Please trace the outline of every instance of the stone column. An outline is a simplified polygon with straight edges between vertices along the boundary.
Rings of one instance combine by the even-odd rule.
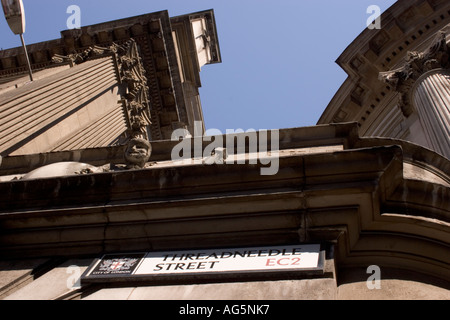
[[[408,52],[405,64],[400,68],[390,71],[380,73],[380,79],[391,86],[400,94],[398,103],[405,117],[409,117],[411,114],[416,113],[425,132],[428,143],[433,150],[450,159],[450,47],[446,41],[446,32],[440,31],[429,49],[423,52]]]
[[[412,101],[419,115],[420,122],[428,135],[428,140],[433,149],[443,155],[450,159],[450,72],[441,69],[437,69],[426,73],[417,80],[412,91]]]

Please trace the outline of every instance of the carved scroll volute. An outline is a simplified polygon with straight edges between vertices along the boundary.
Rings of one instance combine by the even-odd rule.
[[[124,46],[117,46],[117,59],[119,66],[120,81],[126,84],[127,88],[127,93],[124,100],[122,102],[125,108],[128,124],[128,136],[130,139],[135,138],[142,138],[148,140],[147,131],[147,126],[151,125],[150,103],[148,97],[147,79],[145,75],[145,71],[139,54],[137,45],[134,40],[130,40]]]
[[[400,93],[399,98],[399,106],[406,118],[413,113],[413,107],[411,101],[410,101],[411,89],[420,76],[429,71],[440,68],[445,69],[450,68],[450,63],[449,59],[450,55],[450,48],[447,44],[446,39],[446,32],[440,31],[435,40],[429,49],[423,52],[412,51],[408,52],[404,65],[397,69],[379,73],[379,79],[389,85],[396,91]]]

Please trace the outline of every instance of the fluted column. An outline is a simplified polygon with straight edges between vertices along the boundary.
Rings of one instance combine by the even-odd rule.
[[[438,69],[425,74],[417,80],[412,92],[413,103],[419,115],[419,118],[423,128],[426,131],[429,142],[433,149],[450,159],[450,74],[447,70]]]
[[[437,34],[436,40],[432,44],[429,49],[423,52],[409,51],[405,63],[401,68],[390,71],[380,73],[380,79],[394,88],[399,94],[399,100],[398,104],[406,118],[415,113],[417,114],[420,122],[424,130],[428,144],[433,150],[450,159],[450,47],[446,41],[446,32],[442,31]]]

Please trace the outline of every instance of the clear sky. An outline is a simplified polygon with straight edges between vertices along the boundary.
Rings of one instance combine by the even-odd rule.
[[[126,1],[104,0],[23,0],[26,14],[26,30],[24,37],[27,44],[59,38],[61,31],[66,29],[69,16],[66,9],[71,5],[80,6],[82,26],[168,9],[170,17],[214,8],[223,63],[204,66],[201,73],[202,85],[200,92],[206,127],[218,129],[224,133],[228,129],[274,129],[315,125],[326,107],[347,76],[335,62],[348,45],[366,28],[367,19],[373,14],[366,12],[370,5],[378,5],[382,12],[394,4],[394,0],[132,0]],[[0,18],[0,47],[4,49],[20,46],[20,38],[11,32],[4,18]]]

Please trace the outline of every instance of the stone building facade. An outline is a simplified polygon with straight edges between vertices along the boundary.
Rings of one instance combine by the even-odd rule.
[[[202,66],[221,62],[213,10],[170,18],[167,11],[153,13],[61,32],[61,38],[27,46],[36,82],[27,85],[27,67],[22,48],[14,48],[0,52],[0,87],[2,94],[1,108],[8,111],[8,117],[3,117],[0,126],[2,137],[0,144],[0,154],[4,156],[107,146],[119,144],[130,135],[133,127],[139,127],[142,135],[152,140],[170,139],[174,129],[185,128],[193,132],[194,122],[204,123],[198,89],[201,85],[199,73]],[[49,101],[54,104],[49,113]]]
[[[448,23],[450,15],[446,1],[415,1],[408,3],[399,1],[382,15],[382,28],[378,30],[364,30],[347,48],[336,61],[347,73],[348,77],[336,94],[320,118],[318,124],[340,122],[357,121],[362,136],[390,137],[409,141],[435,151],[449,159],[450,155],[448,94],[449,95],[448,71],[449,65],[448,57],[450,53],[448,45],[450,34]]]
[[[448,151],[449,109],[447,74],[450,4],[446,1],[398,1],[382,15],[382,30],[365,30],[337,60],[350,76],[325,110],[317,126],[214,136],[214,142],[200,135],[173,141],[169,139],[174,129],[191,129],[196,121],[203,122],[198,94],[200,66],[221,61],[213,11],[206,11],[173,18],[161,12],[83,28],[79,31],[63,31],[61,39],[29,46],[37,81],[22,86],[23,60],[14,48],[0,53],[2,84],[0,110],[7,117],[17,109],[30,107],[29,118],[2,122],[0,180],[0,299],[170,299],[181,300],[238,299],[450,299],[450,163]],[[147,163],[130,169],[126,160],[127,141],[137,137],[149,142]],[[181,149],[190,156],[174,159],[173,150]],[[276,169],[274,174],[263,174],[268,167]]]

